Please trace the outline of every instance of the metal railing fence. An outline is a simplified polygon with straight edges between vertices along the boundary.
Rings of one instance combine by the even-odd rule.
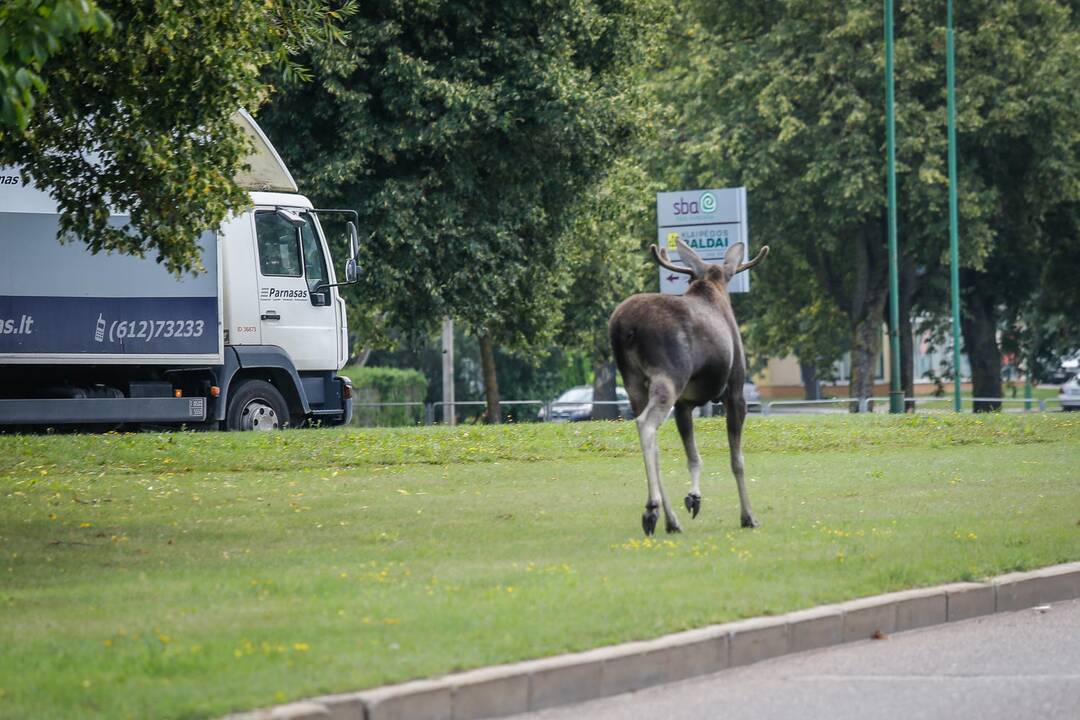
[[[354,425],[425,425],[446,424],[446,403],[440,402],[429,403],[417,402],[370,402],[354,403]],[[854,405],[859,413],[888,411],[888,398],[865,397],[861,398],[828,398],[816,400],[768,400],[747,402],[748,410],[765,416],[781,414],[832,414],[850,411]],[[618,406],[620,419],[632,419],[632,414],[627,400],[599,401],[583,403],[534,400],[500,400],[500,406],[511,408],[511,412],[505,414],[510,422],[545,422],[589,419],[577,416],[571,417],[553,412],[559,408],[570,407],[584,408],[594,406]],[[1032,398],[977,397],[963,399],[963,412],[971,412],[975,403],[999,403],[1003,412],[1046,412],[1066,409],[1057,398]],[[952,397],[919,396],[904,399],[905,405],[910,404],[914,412],[952,412]],[[456,419],[466,420],[456,413],[458,408],[486,408],[486,402],[481,400],[465,400],[452,403]],[[362,410],[402,409],[407,410],[416,408],[416,412],[403,415],[366,416]],[[710,403],[702,407],[701,414],[706,416],[722,414],[722,405]],[[519,413],[512,410],[530,408],[538,408],[534,413]],[[939,409],[929,409],[927,405],[946,405]],[[477,420],[484,414],[478,411],[471,416]],[[1007,406],[1024,406],[1016,410],[1008,410]],[[1057,408],[1050,407],[1051,403],[1057,403]]]
[[[512,408],[527,406],[537,406],[544,407],[546,402],[538,400],[500,400],[500,407],[504,406],[508,406]],[[446,407],[447,403],[440,402],[430,403],[430,409],[428,415],[431,419],[430,424],[435,424],[436,411],[438,411],[442,423],[446,423]],[[456,401],[450,405],[456,409],[458,406],[486,408],[486,401]],[[512,421],[519,422],[522,420],[516,417],[516,414],[511,414]],[[476,416],[482,415],[484,413],[477,413]]]
[[[1055,402],[1060,405],[1060,401],[1056,398],[1035,398],[974,397],[962,399],[962,406],[978,403],[999,403],[1003,405],[1024,405],[1023,411],[1028,412],[1032,411],[1045,412],[1049,410],[1048,403]],[[948,404],[951,411],[953,397],[924,397],[904,398],[905,403],[913,403],[916,407],[920,404],[932,404],[941,403]]]

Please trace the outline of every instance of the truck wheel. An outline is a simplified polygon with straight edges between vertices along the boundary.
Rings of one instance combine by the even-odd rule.
[[[271,384],[265,381],[252,379],[243,381],[232,390],[228,402],[225,423],[226,431],[268,431],[284,428],[289,422],[289,414],[288,407],[281,393]]]

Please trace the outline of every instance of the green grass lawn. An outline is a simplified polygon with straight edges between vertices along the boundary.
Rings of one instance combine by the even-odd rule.
[[[446,428],[302,430],[270,434],[0,436],[0,717],[205,717],[310,696],[637,639],[742,617],[774,613],[855,597],[1080,559],[1080,419],[1071,415],[855,416],[750,418],[745,443],[750,493],[761,529],[738,529],[738,500],[728,468],[723,420],[698,420],[699,442],[705,462],[702,514],[679,535],[644,538],[639,527],[646,485],[633,423]],[[669,493],[680,504],[688,484],[680,443],[671,422],[662,429],[663,469]]]

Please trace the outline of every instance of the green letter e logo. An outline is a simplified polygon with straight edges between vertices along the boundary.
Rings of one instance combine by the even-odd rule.
[[[713,213],[716,209],[716,200],[714,195],[710,192],[703,192],[699,199],[701,211],[705,213]]]

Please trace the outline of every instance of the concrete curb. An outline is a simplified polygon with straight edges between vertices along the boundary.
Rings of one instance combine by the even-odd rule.
[[[467,720],[500,717],[603,697],[685,679],[780,656],[1000,612],[1007,612],[1080,597],[1080,561],[1027,572],[1011,573],[983,583],[959,583],[887,594],[793,612],[780,616],[748,619],[595,650],[487,668],[357,692],[325,696],[228,717],[232,720]]]

